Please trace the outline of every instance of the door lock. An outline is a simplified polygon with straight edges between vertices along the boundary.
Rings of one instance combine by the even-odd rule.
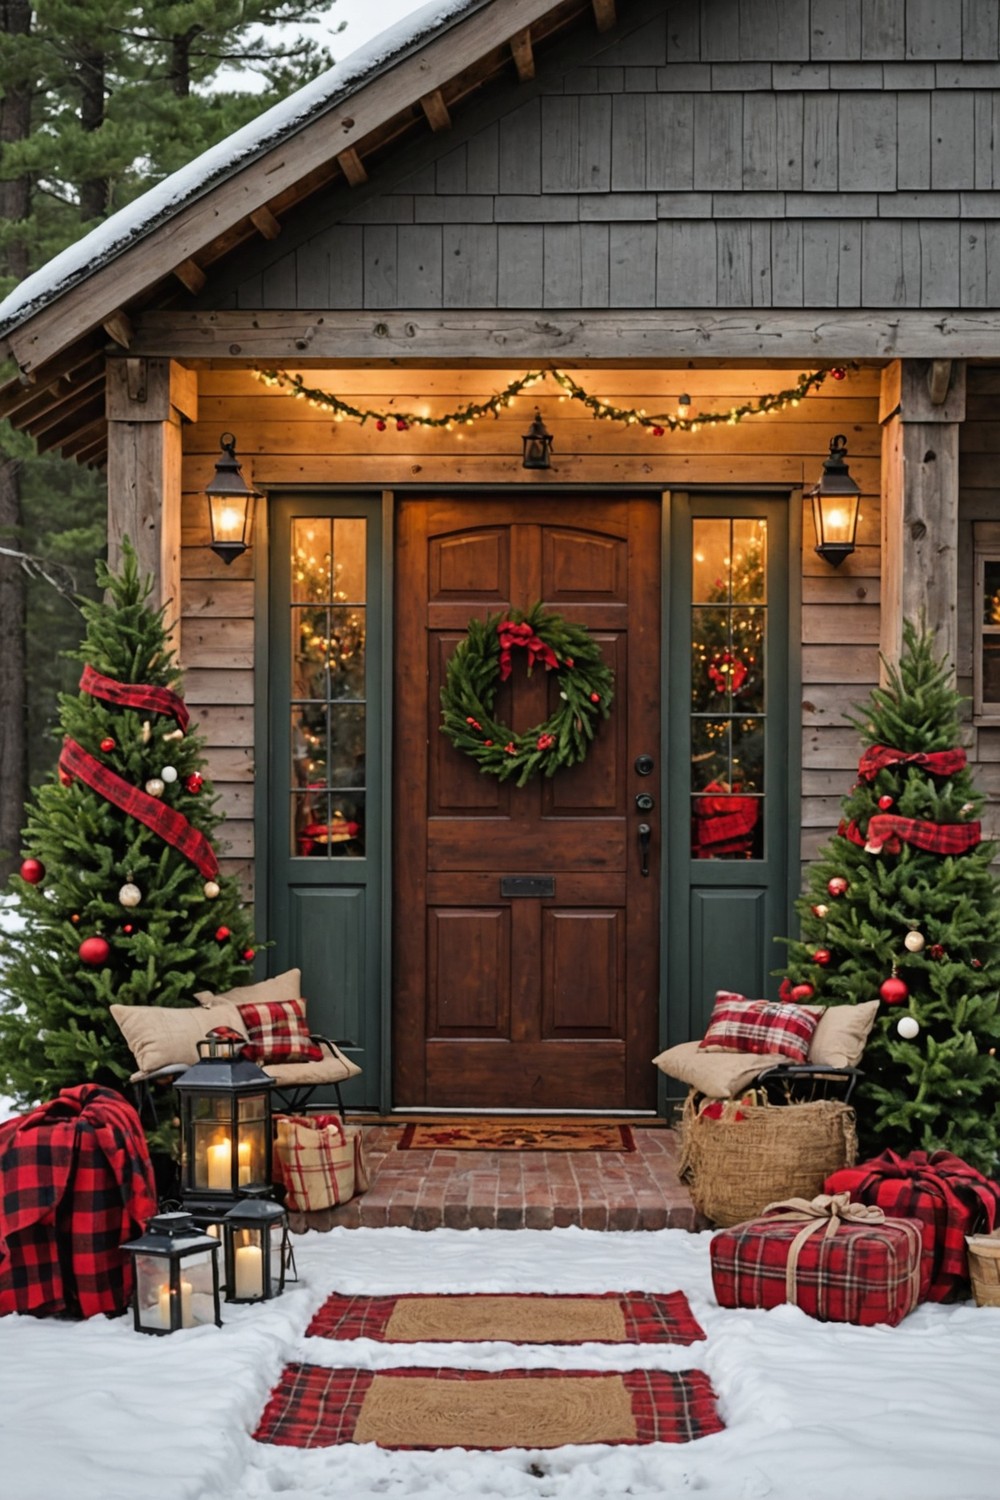
[[[642,776],[647,776],[651,774],[654,768],[655,763],[653,757],[647,754],[642,754],[637,757],[634,764],[635,769],[638,774]]]
[[[649,812],[653,810],[655,806],[655,799],[649,792],[642,792],[635,795],[635,804],[637,809],[641,812]]]

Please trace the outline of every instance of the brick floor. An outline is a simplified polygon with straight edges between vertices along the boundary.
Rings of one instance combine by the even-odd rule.
[[[444,1226],[454,1228],[544,1229],[574,1225],[597,1230],[654,1230],[670,1227],[690,1229],[700,1227],[689,1196],[677,1173],[677,1135],[663,1128],[634,1127],[637,1150],[633,1153],[586,1152],[399,1151],[395,1149],[403,1125],[364,1125],[363,1130],[371,1185],[367,1193],[334,1210],[290,1217],[293,1230],[397,1226],[426,1230]]]

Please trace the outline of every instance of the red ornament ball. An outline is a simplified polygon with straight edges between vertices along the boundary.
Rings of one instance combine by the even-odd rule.
[[[387,425],[385,421],[380,418],[376,423],[376,427],[378,431],[383,432],[385,431]]]
[[[885,980],[880,987],[880,994],[885,1003],[891,1005],[903,1003],[909,996],[908,986],[902,980],[894,976]]]
[[[812,957],[814,962],[821,966],[827,966],[831,961],[831,954],[829,950],[824,948],[819,948],[813,953]]]
[[[847,369],[842,366],[835,366],[830,369],[830,375],[833,380],[838,381],[843,381],[847,376]]]
[[[230,929],[225,926],[220,926],[215,933],[215,938],[219,943],[226,941],[230,936]]]
[[[254,960],[255,956],[255,950],[251,947],[244,950],[242,957],[246,962],[250,962]]]
[[[204,784],[204,779],[200,773],[195,772],[186,777],[185,786],[189,794],[196,795],[200,793]]]
[[[131,936],[134,930],[132,924],[125,924],[122,928],[123,933],[127,936]]]
[[[83,940],[79,946],[78,953],[82,962],[93,967],[99,967],[105,963],[110,955],[110,946],[106,939],[100,936],[93,936]]]
[[[80,915],[77,913],[73,913],[70,918],[71,923],[74,925],[78,925],[80,921]]]
[[[116,748],[116,742],[111,736],[103,738],[100,742],[100,748],[102,752],[109,753]]]
[[[930,957],[935,960],[941,960],[945,955],[946,950],[942,944],[938,943],[931,945],[927,950]]]
[[[882,811],[886,811],[894,805],[894,798],[888,794],[884,794],[878,798],[878,806]]]
[[[813,997],[815,993],[814,987],[808,983],[801,983],[792,987],[790,994],[792,1001],[800,1003],[807,1001]]]
[[[828,916],[829,909],[825,904],[821,903],[812,905],[811,911],[814,916],[819,919],[824,919]]]
[[[45,868],[41,861],[33,858],[27,858],[22,862],[19,873],[26,882],[32,885],[39,885],[45,877]]]
[[[845,895],[849,888],[849,884],[845,877],[839,876],[835,876],[828,881],[827,888],[830,895],[834,897]]]
[[[600,700],[600,695],[596,692],[592,692],[590,695],[590,702],[597,704]]]

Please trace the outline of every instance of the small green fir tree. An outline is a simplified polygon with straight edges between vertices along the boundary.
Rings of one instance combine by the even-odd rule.
[[[236,881],[219,875],[207,879],[186,856],[146,824],[120,810],[78,777],[55,776],[37,790],[27,810],[24,865],[9,883],[23,927],[0,942],[0,1083],[22,1107],[53,1097],[60,1089],[93,1080],[120,1087],[136,1066],[109,1011],[110,1004],[190,1006],[196,989],[225,990],[249,977],[253,942]],[[222,819],[203,771],[203,741],[194,733],[179,734],[170,715],[115,704],[82,691],[60,697],[60,732],[129,785],[150,791],[209,839]],[[180,676],[164,630],[164,611],[150,608],[151,582],[139,576],[134,552],[126,542],[120,575],[98,563],[98,583],[108,591],[106,602],[85,601],[86,634],[77,655],[95,671],[118,682],[178,690]]]
[[[856,1096],[860,1140],[865,1151],[947,1148],[984,1171],[992,1171],[1000,1150],[1000,1009],[1000,887],[990,868],[996,845],[980,841],[963,853],[940,853],[886,837],[880,849],[868,830],[872,818],[887,814],[923,824],[964,828],[979,817],[982,801],[964,764],[945,771],[906,761],[882,766],[870,780],[864,774],[843,802],[843,823],[809,871],[806,894],[797,902],[802,939],[791,942],[782,995],[811,1004],[854,1004],[882,997],[882,1003],[862,1060],[863,1076]],[[887,684],[873,691],[865,717],[853,720],[865,747],[886,747],[906,753],[947,751],[959,747],[959,694],[953,689],[947,664],[938,659],[932,634],[906,623],[900,664],[887,667]]]

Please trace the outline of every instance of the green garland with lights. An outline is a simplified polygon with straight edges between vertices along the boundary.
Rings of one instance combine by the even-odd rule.
[[[536,773],[551,777],[556,770],[583,762],[600,720],[608,717],[613,696],[614,675],[601,658],[600,649],[584,626],[569,623],[537,602],[528,612],[513,610],[470,622],[467,634],[452,654],[441,691],[442,731],[455,746],[477,762],[481,771],[504,781],[514,777],[520,788]],[[559,708],[543,722],[519,735],[492,716],[498,687],[512,673],[512,653],[515,648],[527,651],[529,676],[536,665],[556,674],[559,690]]]
[[[267,386],[285,388],[297,399],[306,400],[312,407],[332,411],[336,420],[354,420],[362,425],[372,421],[380,432],[393,427],[400,433],[414,427],[448,429],[469,425],[491,415],[495,420],[526,388],[550,376],[562,389],[566,397],[584,404],[595,419],[614,421],[643,428],[657,438],[669,432],[697,432],[702,425],[734,425],[748,417],[770,414],[787,406],[797,406],[804,397],[821,386],[829,376],[841,381],[847,373],[843,365],[802,373],[792,386],[721,411],[704,411],[691,415],[689,398],[680,397],[681,413],[649,413],[643,408],[630,408],[607,402],[589,393],[573,376],[559,369],[528,371],[485,400],[468,402],[447,413],[433,417],[410,411],[358,407],[328,391],[307,385],[302,376],[278,369],[256,370],[256,378]]]

